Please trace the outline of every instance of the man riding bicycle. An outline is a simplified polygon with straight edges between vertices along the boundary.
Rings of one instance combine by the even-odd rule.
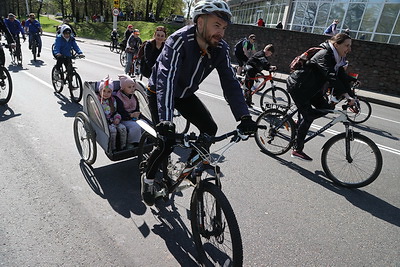
[[[0,17],[0,32],[3,32],[7,41],[8,46],[16,45],[12,35],[5,24],[2,17]],[[0,66],[4,66],[5,64],[5,54],[3,48],[4,47],[0,45]],[[1,75],[3,75],[2,72]]]
[[[61,72],[62,63],[66,67],[67,71],[68,81],[70,85],[73,68],[72,65],[72,59],[71,49],[75,50],[79,57],[84,57],[83,53],[77,44],[75,38],[71,34],[72,31],[70,27],[64,24],[60,30],[60,34],[56,38],[54,46],[53,54],[57,60],[56,66],[59,72]]]
[[[35,15],[36,14],[32,13],[30,14],[29,15],[29,20],[26,21],[25,25],[25,29],[29,35],[29,49],[32,49],[32,43],[35,38],[38,47],[37,57],[40,57],[40,55],[42,47],[42,43],[40,35],[43,33],[41,25],[39,21],[35,19]]]
[[[242,91],[230,61],[228,44],[222,39],[232,15],[228,6],[223,0],[202,0],[197,3],[194,9],[194,19],[195,25],[186,26],[177,31],[168,38],[156,63],[153,67],[149,82],[149,102],[153,117],[157,117],[154,122],[158,134],[164,137],[148,160],[146,173],[142,175],[142,187],[141,192],[143,200],[147,205],[153,205],[155,201],[155,192],[159,190],[159,186],[155,180],[157,170],[163,160],[167,158],[172,151],[174,143],[175,124],[172,122],[174,107],[191,123],[199,129],[200,133],[214,136],[217,132],[217,125],[207,108],[195,94],[199,88],[199,84],[216,68],[218,72],[222,88],[236,121],[241,121],[238,127],[243,134],[250,134],[255,132],[257,128],[256,124],[252,119],[243,97]]]
[[[16,19],[14,14],[10,13],[8,14],[8,18],[3,21],[12,35],[15,41],[16,45],[16,54],[17,58],[19,58],[21,54],[21,46],[19,36],[20,32],[24,41],[26,40],[26,39],[24,30],[20,22]],[[11,52],[11,47],[10,50]]]

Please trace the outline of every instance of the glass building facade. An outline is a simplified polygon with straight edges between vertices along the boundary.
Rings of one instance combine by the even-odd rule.
[[[263,18],[266,27],[275,27],[280,20],[286,29],[321,34],[332,22],[335,18],[339,20],[338,31],[350,30],[350,34],[353,38],[400,45],[400,0],[260,0],[230,0],[229,2],[233,16],[233,23],[242,24],[256,25],[258,18]]]

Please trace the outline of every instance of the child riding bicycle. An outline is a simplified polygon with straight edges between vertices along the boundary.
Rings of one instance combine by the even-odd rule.
[[[70,27],[66,25],[62,25],[59,36],[57,35],[54,46],[53,54],[57,60],[56,66],[59,72],[61,72],[62,63],[66,67],[68,76],[68,82],[70,83],[71,75],[73,70],[71,57],[72,59],[71,49],[73,49],[80,57],[84,57],[83,53],[77,44],[75,38],[71,34],[72,31]]]
[[[248,106],[250,107],[254,104],[252,101],[252,97],[251,90],[254,83],[254,79],[257,74],[262,72],[262,70],[267,70],[271,71],[276,70],[276,66],[271,66],[267,58],[273,54],[275,50],[273,44],[267,44],[264,49],[255,53],[247,62],[245,68],[246,72],[245,83],[245,99]]]

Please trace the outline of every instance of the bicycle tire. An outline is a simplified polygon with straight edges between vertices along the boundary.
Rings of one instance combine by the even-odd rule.
[[[178,110],[174,109],[173,119],[173,123],[175,124],[176,133],[178,134],[182,134],[187,133],[190,127],[190,123],[187,119],[182,116]]]
[[[289,117],[285,118],[285,114],[283,111],[276,109],[269,109],[260,114],[256,121],[257,125],[263,128],[258,127],[258,129],[255,135],[255,139],[257,144],[262,151],[269,155],[280,155],[285,153],[291,148],[293,143],[295,139],[296,130],[296,126],[292,118]],[[285,119],[284,123],[281,122]],[[279,125],[283,125],[281,126],[278,128]]]
[[[57,70],[56,66],[54,66],[51,73],[52,83],[54,89],[56,93],[61,93],[63,89],[64,83],[64,74],[63,67],[61,67],[61,72],[58,72],[56,75],[56,70]]]
[[[193,190],[190,207],[190,218],[193,237],[200,262],[207,266],[243,266],[243,246],[239,226],[233,210],[228,200],[219,187],[209,182],[203,181]]]
[[[12,95],[13,87],[11,76],[9,72],[4,66],[0,66],[0,76],[1,74],[0,81],[0,105],[4,105],[8,103],[10,100]]]
[[[140,175],[141,175],[146,171],[147,165],[147,161],[153,151],[156,147],[155,145],[157,141],[155,137],[150,134],[146,132],[143,132],[138,145],[137,154],[137,159],[139,170]]]
[[[273,104],[289,107],[291,103],[291,99],[290,96],[286,90],[280,87],[271,87],[267,89],[266,89],[262,95],[260,99],[260,106],[263,111],[264,111],[269,108],[276,108],[276,106],[274,107],[270,105]]]
[[[125,68],[126,66],[126,53],[125,51],[121,51],[120,58],[120,62],[121,66]]]
[[[73,127],[75,143],[77,147],[79,153],[82,159],[86,164],[91,165],[96,161],[97,155],[96,135],[90,123],[90,120],[86,113],[79,111],[75,116]]]
[[[83,86],[82,81],[80,75],[76,72],[74,71],[71,78],[71,84],[69,84],[69,88],[70,92],[71,100],[76,103],[80,102],[81,98],[82,100],[83,90]]]
[[[321,161],[323,169],[327,177],[337,184],[350,188],[357,188],[365,186],[373,182],[379,175],[381,171],[383,163],[382,155],[377,145],[369,138],[359,133],[353,133],[349,134],[350,139],[350,154],[352,158],[350,163],[346,158],[346,150],[345,146],[346,138],[346,133],[341,133],[331,138],[324,144],[321,156]]]
[[[358,104],[357,109],[358,107],[358,112],[354,112],[354,109],[350,110],[349,109],[352,107],[348,107],[348,119],[351,122],[356,124],[363,123],[369,119],[372,113],[372,108],[369,102],[366,100],[362,98],[358,98]]]
[[[114,52],[114,45],[113,41],[111,41],[109,47],[111,52]]]
[[[36,63],[37,57],[37,46],[36,41],[32,35],[33,40],[32,41],[32,49],[33,59]]]

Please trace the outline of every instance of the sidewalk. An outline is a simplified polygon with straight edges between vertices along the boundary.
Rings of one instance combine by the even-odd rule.
[[[357,94],[363,97],[370,102],[373,103],[395,108],[400,109],[400,97],[383,94],[364,90],[360,90]],[[84,38],[78,37],[76,38],[78,42],[81,42],[88,43],[100,46],[108,46],[109,42],[98,40]],[[281,82],[285,82],[285,81],[288,76],[288,74],[280,73],[276,73],[274,77],[277,81]],[[45,33],[48,35],[54,36],[54,34],[52,33]]]

